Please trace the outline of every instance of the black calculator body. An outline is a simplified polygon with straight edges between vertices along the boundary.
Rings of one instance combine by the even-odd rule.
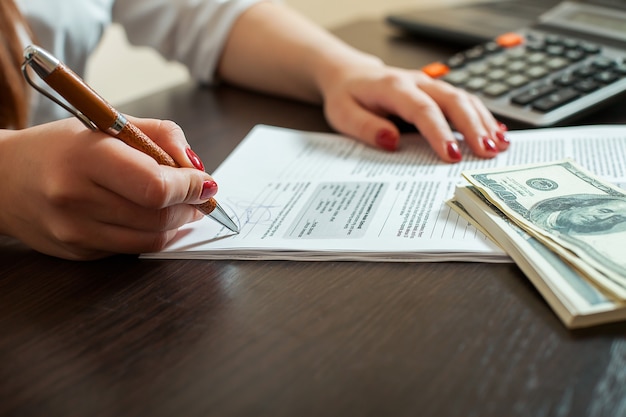
[[[430,75],[445,80],[478,96],[494,114],[502,118],[537,127],[563,124],[581,115],[597,110],[604,104],[623,99],[626,112],[626,0],[612,0],[616,7],[600,6],[586,2],[564,2],[541,17],[536,25],[504,34],[489,42],[476,46],[452,56],[445,62],[430,64],[422,69]]]

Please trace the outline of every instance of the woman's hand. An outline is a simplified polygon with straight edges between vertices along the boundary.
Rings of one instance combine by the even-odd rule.
[[[33,248],[44,253],[68,259],[94,259],[117,253],[139,253],[161,250],[174,236],[178,228],[186,223],[197,220],[203,216],[191,204],[205,201],[217,192],[217,185],[204,169],[198,157],[190,149],[180,128],[172,122],[141,119],[132,119],[135,124],[170,154],[184,168],[175,168],[159,165],[150,157],[134,149],[117,139],[100,132],[88,131],[77,119],[68,119],[18,131],[0,131],[0,233],[14,236]]]
[[[414,124],[442,160],[449,162],[459,162],[463,157],[449,124],[461,133],[474,154],[484,158],[490,158],[509,147],[509,142],[506,137],[506,127],[495,119],[478,98],[445,82],[431,78],[421,71],[400,69],[386,66],[375,60],[364,60],[359,66],[346,63],[327,73],[320,83],[324,97],[325,111],[328,121],[336,130],[375,146],[392,151],[399,146],[399,131],[396,125],[389,120],[389,116],[397,116],[409,123]]]
[[[445,82],[433,79],[419,70],[407,70],[386,66],[378,59],[353,48],[312,22],[280,3],[260,2],[247,9],[239,18],[230,33],[219,64],[219,75],[223,80],[242,86],[266,92],[323,104],[328,122],[338,131],[359,139],[371,145],[390,150],[396,149],[399,141],[399,130],[387,117],[396,116],[416,126],[440,158],[449,162],[458,162],[462,156],[449,124],[463,135],[470,148],[478,156],[488,158],[507,148],[509,144],[505,136],[506,128],[497,122],[483,104],[475,97]]]

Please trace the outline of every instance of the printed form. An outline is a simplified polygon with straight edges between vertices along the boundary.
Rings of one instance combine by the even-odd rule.
[[[512,144],[510,150],[491,160],[475,158],[462,143],[464,161],[458,164],[448,164],[440,161],[423,138],[416,134],[405,135],[397,152],[382,151],[337,134],[308,132],[260,125],[254,128],[213,174],[220,187],[216,197],[220,204],[241,228],[237,235],[209,218],[184,226],[176,238],[164,251],[141,255],[145,258],[331,260],[387,261],[410,262],[433,261],[512,262],[506,253],[449,207],[446,202],[454,193],[455,186],[465,181],[460,175],[463,170],[518,164],[526,160],[536,162],[542,158],[557,159],[566,151],[574,160],[577,147],[588,158],[588,139],[583,138],[578,146],[569,137],[571,128],[511,132]],[[593,139],[594,149],[601,145]]]

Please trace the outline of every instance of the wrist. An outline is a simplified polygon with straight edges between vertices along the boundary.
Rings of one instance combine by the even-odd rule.
[[[325,53],[322,59],[318,59],[318,64],[314,68],[314,79],[321,96],[323,100],[334,87],[340,84],[344,80],[348,79],[353,74],[362,72],[364,68],[373,67],[380,67],[384,66],[384,62],[378,57],[354,49],[345,44],[343,49]]]

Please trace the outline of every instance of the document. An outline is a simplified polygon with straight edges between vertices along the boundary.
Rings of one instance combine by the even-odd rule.
[[[218,195],[221,205],[240,227],[240,234],[235,234],[207,218],[181,228],[177,238],[162,252],[142,254],[144,258],[179,259],[255,259],[391,261],[401,262],[444,261],[511,262],[511,258],[489,238],[469,223],[445,202],[453,196],[456,185],[463,182],[461,171],[560,159],[570,157],[613,183],[626,183],[623,162],[626,158],[626,126],[597,126],[530,130],[510,132],[511,148],[489,161],[472,156],[471,151],[461,142],[464,160],[457,164],[442,163],[419,134],[403,135],[400,151],[392,152],[378,150],[338,134],[306,132],[261,125],[255,127],[213,174],[220,187]]]

